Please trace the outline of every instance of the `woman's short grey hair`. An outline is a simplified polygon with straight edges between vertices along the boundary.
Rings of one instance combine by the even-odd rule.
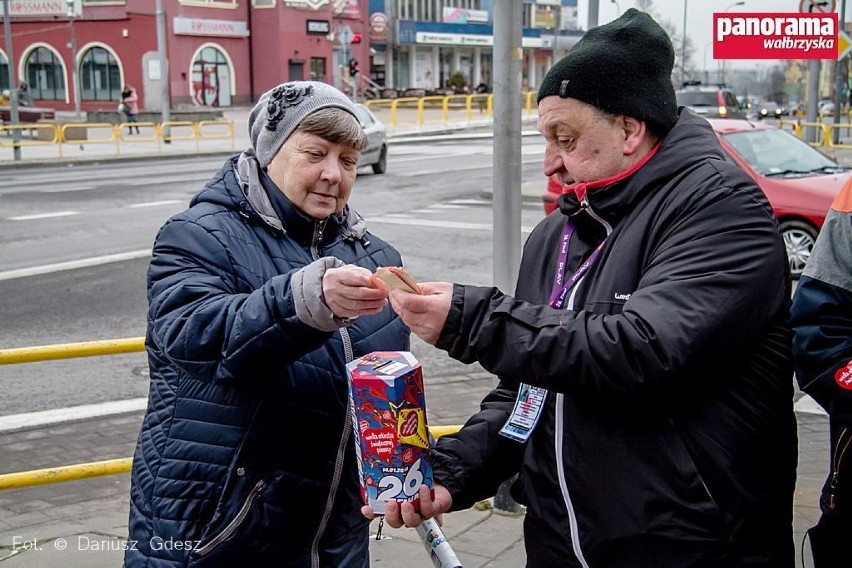
[[[351,113],[336,107],[329,107],[320,109],[306,116],[294,131],[316,135],[332,143],[344,144],[360,151],[366,150],[368,143],[367,138],[362,127],[359,122]]]

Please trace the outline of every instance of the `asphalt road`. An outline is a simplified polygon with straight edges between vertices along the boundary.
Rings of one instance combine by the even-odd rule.
[[[185,208],[190,199],[221,165],[222,158],[199,158],[187,160],[116,162],[95,166],[53,166],[4,172],[0,199],[0,348],[19,347],[144,335],[146,313],[145,276],[150,248],[159,226],[171,215]],[[374,176],[367,168],[359,177],[350,203],[366,218],[372,231],[399,247],[408,268],[418,280],[446,280],[485,285],[492,283],[492,203],[482,193],[491,187],[492,149],[490,140],[408,144],[391,147],[387,174]],[[0,416],[147,396],[147,368],[144,353],[0,367],[4,396],[0,398]],[[425,374],[437,377],[475,370],[414,339],[412,350],[424,364]],[[523,176],[524,182],[542,180],[543,143],[538,139],[524,139]],[[543,217],[540,204],[528,203],[523,206],[522,225],[529,229]],[[124,259],[105,263],[103,257]]]

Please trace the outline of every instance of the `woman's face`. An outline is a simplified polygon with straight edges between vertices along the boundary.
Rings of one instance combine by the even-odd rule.
[[[355,180],[360,151],[344,144],[333,143],[313,134],[296,131],[285,142],[267,168],[268,175],[277,186],[295,206],[308,215],[316,219],[323,219],[333,214],[340,214],[349,198]]]

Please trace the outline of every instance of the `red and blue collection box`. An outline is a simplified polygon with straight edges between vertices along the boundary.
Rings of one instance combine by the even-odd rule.
[[[362,499],[377,514],[383,514],[386,500],[409,501],[419,508],[419,489],[422,484],[433,489],[433,477],[429,454],[430,449],[421,366],[410,352],[371,352],[347,364],[351,405],[356,443],[356,452],[361,480]]]

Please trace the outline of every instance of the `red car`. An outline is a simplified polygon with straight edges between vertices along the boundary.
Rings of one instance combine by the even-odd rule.
[[[824,154],[787,132],[768,124],[728,119],[708,119],[719,139],[729,161],[739,166],[754,179],[767,196],[778,220],[790,263],[792,277],[798,278],[802,272],[833,200],[852,173],[852,169],[841,166]],[[556,209],[556,200],[563,188],[555,176],[549,180],[543,199],[546,215]]]

